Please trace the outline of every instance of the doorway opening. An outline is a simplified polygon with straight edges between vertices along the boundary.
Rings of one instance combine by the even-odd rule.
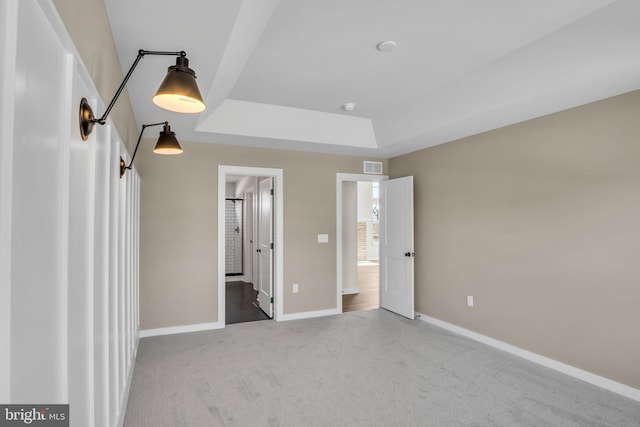
[[[282,205],[282,170],[231,166],[220,166],[218,180],[218,323],[222,326],[229,324],[278,318],[282,315],[282,302],[278,296],[282,294],[282,224],[283,220]]]
[[[251,176],[227,175],[225,185],[225,280],[225,324],[243,323],[271,319],[260,307],[258,300],[259,281],[254,278],[254,253],[256,249],[255,233],[259,226],[254,220],[258,215],[258,205],[254,202],[256,183],[265,178]]]
[[[380,233],[379,224],[379,182],[385,180],[387,176],[373,175],[345,174],[337,174],[337,268],[338,298],[337,305],[340,312],[359,311],[379,308],[379,237]]]
[[[231,198],[227,196],[225,200],[225,237],[226,241],[225,248],[225,273],[227,280],[231,277],[242,281],[244,278],[244,255],[243,251],[245,234],[244,227],[246,219],[245,217],[244,198]]]

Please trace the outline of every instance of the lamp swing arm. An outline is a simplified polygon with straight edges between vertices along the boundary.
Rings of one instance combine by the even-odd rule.
[[[182,113],[199,113],[206,108],[198,87],[195,81],[196,77],[195,73],[190,67],[185,51],[157,51],[139,50],[137,56],[101,117],[96,119],[87,99],[83,97],[80,102],[79,117],[80,137],[86,142],[96,124],[104,125],[110,113],[141,59],[147,55],[155,55],[176,56],[176,65],[169,67],[166,75],[160,87],[154,96],[153,101],[157,106],[166,110]]]
[[[158,154],[170,155],[179,154],[183,152],[181,147],[175,136],[175,133],[171,131],[168,121],[149,124],[144,124],[141,129],[132,157],[128,166],[121,155],[119,164],[120,170],[120,177],[122,178],[127,170],[131,169],[143,135],[147,127],[158,126],[162,125],[165,128],[160,132],[160,136],[153,151]]]
[[[116,92],[103,115],[98,119],[91,118],[91,121],[103,125],[106,123],[106,119],[126,85],[133,72],[142,58],[146,55],[156,55],[175,56],[186,57],[186,51],[180,51],[175,52],[167,51],[149,51],[140,49],[136,58]]]
[[[168,125],[168,121],[163,121],[165,122],[161,122],[150,124],[143,124],[142,127],[141,131],[138,138],[132,157],[128,166],[123,166],[122,169],[125,170],[131,170],[137,151],[141,141],[141,139],[146,128],[150,127],[163,125],[166,126]]]

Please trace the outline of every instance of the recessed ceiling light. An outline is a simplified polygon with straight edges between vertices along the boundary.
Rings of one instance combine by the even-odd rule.
[[[386,40],[388,41],[383,41],[379,43],[376,45],[376,49],[382,52],[387,52],[392,50],[396,47],[397,43],[396,42],[391,40]]]
[[[357,104],[353,103],[349,102],[350,103],[346,103],[343,105],[343,109],[347,111],[353,111],[355,109],[356,105]]]

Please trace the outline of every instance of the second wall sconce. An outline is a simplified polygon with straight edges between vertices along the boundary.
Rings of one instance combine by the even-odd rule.
[[[137,57],[107,108],[104,114],[99,118],[95,118],[92,110],[86,99],[82,97],[79,113],[81,139],[86,141],[91,133],[95,124],[105,125],[107,117],[124,88],[138,63],[146,55],[160,55],[177,56],[175,66],[170,66],[166,76],[153,98],[153,102],[161,108],[180,113],[199,113],[206,108],[196,82],[195,72],[188,66],[189,62],[184,51],[176,52],[154,51],[139,50]]]
[[[120,177],[122,178],[126,171],[131,169],[142,137],[145,129],[149,127],[163,125],[164,127],[161,132],[153,152],[158,154],[169,155],[181,154],[183,151],[175,136],[175,133],[171,131],[169,124],[167,121],[150,124],[143,124],[142,128],[140,133],[129,165],[127,166],[123,158],[120,156]]]

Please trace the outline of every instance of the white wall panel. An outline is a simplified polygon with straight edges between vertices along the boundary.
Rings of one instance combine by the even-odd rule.
[[[15,75],[17,40],[17,21],[18,7],[17,0],[8,0],[0,3],[0,62],[2,66],[0,70],[0,402],[10,402],[10,377],[11,299],[11,213],[13,158],[13,138]]]
[[[132,203],[131,196],[133,188],[132,183],[133,174],[128,174],[122,178],[126,186],[126,202],[124,226],[125,226],[125,248],[124,257],[125,277],[124,284],[125,288],[124,315],[124,354],[126,359],[132,348],[130,340],[131,332],[132,274],[132,240],[130,237],[133,230],[132,223]],[[126,385],[126,376],[128,372],[128,360],[125,359],[125,381],[122,383]]]
[[[104,110],[104,106],[51,1],[3,0],[0,7],[0,138],[0,403],[70,403],[71,426],[115,426],[122,425],[137,346],[138,326],[139,177],[134,169],[122,181],[119,176],[119,157],[127,152],[111,124],[96,127],[87,142],[80,139],[78,125],[78,108],[81,97],[87,97],[96,111]]]
[[[126,340],[125,333],[125,319],[126,301],[125,297],[126,285],[126,240],[125,238],[126,228],[127,188],[125,179],[119,179],[118,229],[118,271],[117,294],[117,327],[118,349],[118,401],[121,400],[125,390],[126,372],[126,365],[125,344]],[[124,157],[124,153],[121,148],[120,155]]]
[[[13,166],[11,300],[12,307],[11,368],[11,395],[13,401],[63,403],[67,401],[67,367],[66,330],[68,191],[68,141],[63,138],[68,135],[68,109],[71,93],[70,87],[71,65],[70,58],[36,3],[32,2],[19,2],[16,73]]]
[[[120,183],[119,172],[115,173],[120,156],[120,143],[113,134],[111,144],[111,157],[110,162],[112,169],[110,176],[110,182],[109,231],[109,306],[108,311],[109,323],[109,413],[110,425],[113,425],[113,421],[118,419],[120,411],[119,353],[118,302],[118,286],[120,279],[118,272],[120,263],[119,254],[119,222]]]
[[[131,286],[132,294],[132,308],[131,333],[130,340],[135,349],[138,340],[139,322],[139,241],[140,219],[140,178],[138,174],[132,175],[133,186],[131,198],[133,207],[132,216],[133,231],[131,235],[132,245],[132,282]]]
[[[95,184],[94,245],[94,336],[95,340],[94,359],[94,374],[95,384],[94,393],[95,409],[94,418],[96,427],[104,427],[109,426],[109,224],[110,202],[110,173],[113,168],[111,160],[111,127],[107,125],[97,129],[100,142],[96,147]]]
[[[96,146],[104,142],[100,140],[101,132],[94,132],[88,141],[82,141],[75,120],[69,120],[70,130],[70,148],[69,241],[69,364],[72,368],[69,372],[69,403],[74,409],[74,422],[87,426],[92,425],[94,406],[93,394],[94,386],[94,347],[90,344],[94,342],[93,294],[94,290],[94,240],[95,156]],[[78,100],[89,91],[77,74],[73,86],[73,100]],[[69,105],[68,110],[72,110],[75,106]]]

